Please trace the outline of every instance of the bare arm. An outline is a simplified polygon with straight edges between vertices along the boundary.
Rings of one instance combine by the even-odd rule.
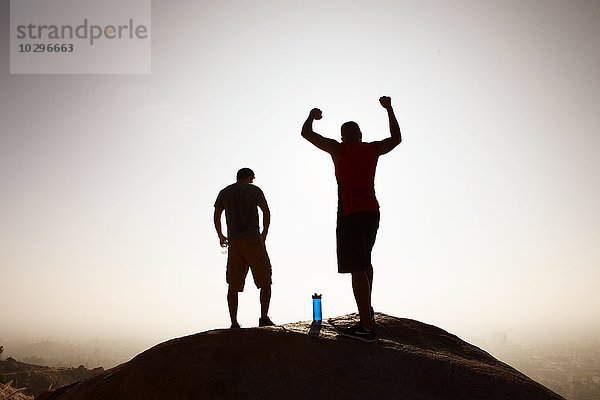
[[[321,110],[315,108],[311,110],[307,119],[303,125],[301,133],[303,137],[315,146],[320,149],[328,153],[335,158],[339,152],[339,142],[330,138],[326,138],[313,131],[312,124],[314,120],[318,120],[322,118]]]
[[[228,238],[224,236],[222,232],[221,217],[223,210],[223,208],[221,208],[215,207],[214,216],[214,225],[218,235],[221,247],[227,246],[228,242]]]
[[[381,104],[386,110],[388,114],[390,134],[390,137],[385,139],[381,141],[375,142],[377,149],[378,154],[382,155],[387,153],[394,149],[397,145],[401,143],[401,133],[399,125],[394,113],[391,103],[391,98],[386,96],[382,96],[379,100]]]
[[[267,238],[268,231],[270,224],[270,211],[267,203],[266,200],[265,201],[258,204],[258,205],[262,212],[263,216],[263,230],[261,234],[263,241],[266,241],[266,236]]]

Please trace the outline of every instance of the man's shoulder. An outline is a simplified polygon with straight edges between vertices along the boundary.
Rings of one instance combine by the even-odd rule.
[[[229,185],[221,190],[219,194],[226,195],[236,189],[240,192],[237,193],[263,193],[261,188],[251,183],[237,184],[239,183],[232,183],[234,184]]]
[[[219,191],[219,195],[220,195],[227,192],[233,185],[229,185],[225,187]]]
[[[230,185],[229,185],[219,191],[217,198],[222,198],[228,195],[232,190],[235,185],[235,183]]]
[[[247,187],[248,192],[260,197],[264,197],[264,194],[261,188],[251,183],[246,185]]]

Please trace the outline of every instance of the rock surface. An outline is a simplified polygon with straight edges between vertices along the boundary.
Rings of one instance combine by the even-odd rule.
[[[168,341],[143,352],[130,361],[85,381],[41,395],[38,400],[54,400],[243,399],[442,399],[446,400],[509,399],[545,400],[563,398],[478,348],[439,328],[408,319],[401,319],[378,313],[376,317],[378,340],[374,343],[365,343],[338,335],[332,325],[350,325],[356,321],[357,315],[337,317],[318,327],[302,322],[273,327],[232,330],[214,330]]]

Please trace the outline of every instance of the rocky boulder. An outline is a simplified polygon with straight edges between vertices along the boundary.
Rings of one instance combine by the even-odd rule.
[[[85,381],[41,395],[40,400],[61,400],[238,399],[285,400],[300,399],[441,399],[447,400],[506,399],[548,400],[563,398],[480,349],[439,328],[412,320],[397,318],[378,313],[376,317],[378,340],[374,343],[365,343],[338,335],[333,325],[350,325],[356,321],[357,315],[337,317],[317,326],[302,322],[273,327],[232,330],[214,330],[172,340],[158,345],[140,354],[130,361]]]

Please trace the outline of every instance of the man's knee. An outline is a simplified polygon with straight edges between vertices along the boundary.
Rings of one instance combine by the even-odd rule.
[[[233,295],[237,296],[238,293],[243,292],[243,286],[229,284],[228,289],[228,296],[233,296]]]
[[[352,271],[351,274],[353,279],[367,279],[368,277],[367,271],[361,270],[359,271]]]
[[[258,288],[262,291],[260,292],[270,292],[271,290],[271,284],[265,284]]]

